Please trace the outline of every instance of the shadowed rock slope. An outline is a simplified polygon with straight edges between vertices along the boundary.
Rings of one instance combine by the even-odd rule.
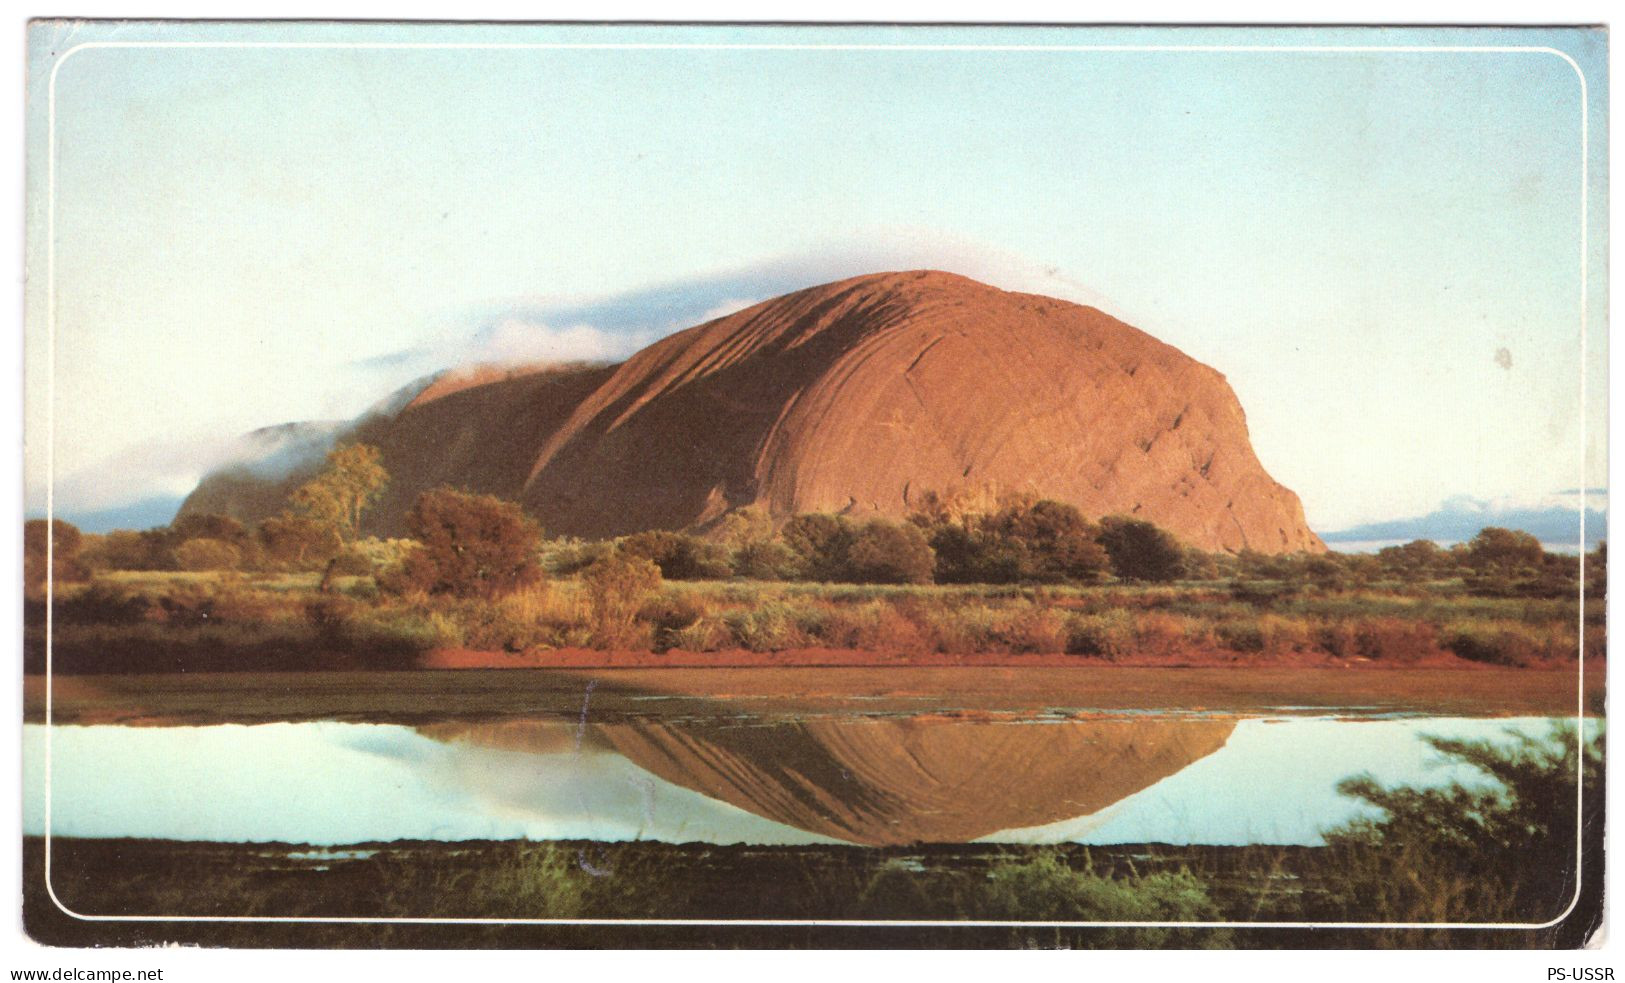
[[[552,533],[597,537],[705,524],[740,506],[762,505],[778,516],[817,511],[904,516],[924,491],[1025,491],[1074,503],[1091,517],[1120,512],[1150,519],[1204,550],[1283,552],[1325,549],[1307,526],[1297,497],[1267,475],[1250,446],[1243,410],[1220,373],[1096,309],[1036,295],[1007,292],[950,273],[920,271],[867,275],[793,293],[661,339],[618,366],[530,369],[450,377],[431,386],[400,410],[358,424],[354,437],[379,444],[394,482],[372,521],[374,531],[395,532],[416,493],[444,482],[517,499]],[[205,498],[220,509],[212,475],[182,510]],[[258,509],[228,509],[249,520]]]

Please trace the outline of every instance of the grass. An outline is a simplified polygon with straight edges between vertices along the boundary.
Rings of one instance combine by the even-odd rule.
[[[70,672],[410,665],[416,656],[441,646],[515,652],[569,648],[699,652],[825,648],[888,654],[1068,654],[1083,660],[1322,657],[1403,665],[1449,655],[1494,665],[1517,666],[1574,660],[1578,652],[1578,600],[1480,597],[1440,584],[1279,595],[1212,581],[1165,585],[866,585],[747,581],[672,581],[608,603],[575,577],[558,577],[494,601],[380,593],[369,577],[340,577],[334,592],[321,593],[316,574],[277,574],[118,572],[58,589],[55,642],[59,668]],[[43,605],[34,601],[26,606],[26,666],[37,672],[43,661]],[[1601,601],[1586,605],[1586,653],[1600,656],[1606,643]]]

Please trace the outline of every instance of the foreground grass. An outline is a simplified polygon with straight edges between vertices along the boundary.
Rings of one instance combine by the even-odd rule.
[[[43,893],[42,842],[24,840],[25,924],[36,939],[57,944],[128,944],[132,941],[268,946],[778,945],[932,945],[1016,947],[1211,948],[1263,946],[1395,946],[1546,947],[1576,945],[1584,936],[1587,910],[1550,929],[1418,932],[1383,928],[1386,914],[1349,895],[1348,854],[1308,847],[1175,847],[983,846],[889,848],[506,842],[371,844],[358,856],[306,847],[127,840],[53,840],[53,886],[62,902],[81,914],[456,919],[689,919],[723,924],[665,928],[474,924],[287,924],[240,922],[81,922],[61,916]],[[1168,922],[1164,925],[807,928],[727,927],[739,919],[862,921]],[[1328,931],[1309,924],[1350,921],[1373,924],[1371,928]],[[1257,922],[1301,922],[1305,928],[1250,929]]]

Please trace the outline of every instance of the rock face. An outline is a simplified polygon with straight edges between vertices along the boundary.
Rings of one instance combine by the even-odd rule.
[[[1219,372],[1095,309],[1036,295],[1010,293],[950,273],[920,271],[869,275],[792,293],[662,339],[618,366],[514,370],[438,381],[399,411],[358,424],[354,438],[379,444],[394,481],[371,523],[375,531],[395,532],[416,493],[444,482],[520,500],[549,533],[597,537],[706,524],[740,506],[761,505],[777,516],[818,511],[904,516],[925,492],[1020,491],[1071,502],[1091,517],[1122,512],[1151,520],[1203,550],[1322,551],[1295,495],[1269,477],[1251,449],[1242,408]],[[221,510],[210,476],[194,497]],[[229,509],[247,520],[254,509]]]

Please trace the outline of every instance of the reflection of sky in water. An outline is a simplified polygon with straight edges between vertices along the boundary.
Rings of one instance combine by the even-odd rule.
[[[400,839],[633,839],[781,844],[831,841],[755,815],[655,777],[615,753],[596,749],[541,754],[435,740],[402,726],[323,722],[242,726],[124,728],[108,726],[59,726],[53,740],[54,831],[57,835],[334,844]],[[1340,779],[1367,771],[1382,782],[1420,784],[1476,779],[1478,772],[1444,763],[1419,735],[1498,739],[1510,726],[1543,735],[1544,719],[1421,719],[1364,721],[1294,718],[1241,721],[1222,749],[1095,815],[987,837],[1002,842],[1316,843],[1319,830],[1357,815],[1360,806],[1334,791]],[[25,833],[43,833],[44,727],[25,726]]]

